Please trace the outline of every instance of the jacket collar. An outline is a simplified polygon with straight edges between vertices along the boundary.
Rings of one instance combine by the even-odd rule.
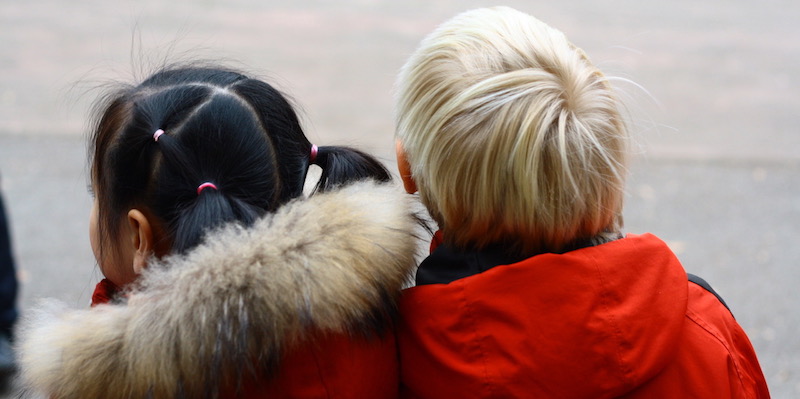
[[[432,239],[431,248],[431,253],[420,265],[416,274],[416,285],[439,284],[448,284],[454,281],[484,272],[497,266],[518,263],[542,253],[519,254],[509,251],[509,245],[499,244],[493,244],[481,249],[459,248],[442,240],[441,232],[437,232]],[[622,238],[621,235],[604,235],[594,239],[577,241],[568,247],[563,253],[590,247]]]

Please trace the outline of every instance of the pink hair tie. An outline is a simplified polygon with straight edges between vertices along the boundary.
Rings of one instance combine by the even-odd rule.
[[[309,157],[310,163],[313,164],[316,162],[318,152],[318,148],[316,145],[312,144]]]
[[[160,129],[159,129],[155,131],[153,135],[153,138],[155,142],[158,142],[159,138],[159,137],[165,133],[164,130]]]
[[[197,195],[199,196],[204,189],[207,188],[212,188],[215,190],[217,190],[217,186],[210,182],[204,182],[197,187]]]

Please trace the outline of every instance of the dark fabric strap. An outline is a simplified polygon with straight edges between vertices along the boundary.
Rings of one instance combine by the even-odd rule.
[[[697,285],[714,295],[725,307],[733,315],[729,307],[721,296],[711,287],[709,283],[700,277],[691,273],[687,273],[688,281]]]

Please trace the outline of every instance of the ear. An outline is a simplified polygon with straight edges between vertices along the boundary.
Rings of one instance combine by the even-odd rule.
[[[396,139],[396,155],[398,170],[405,189],[407,193],[412,194],[417,192],[417,186],[412,176],[411,167],[408,161],[407,156],[401,141]]]
[[[147,217],[139,209],[131,209],[128,213],[128,221],[131,228],[131,232],[132,244],[134,252],[133,257],[133,269],[136,274],[140,274],[147,266],[147,261],[154,251],[154,237],[152,225]]]

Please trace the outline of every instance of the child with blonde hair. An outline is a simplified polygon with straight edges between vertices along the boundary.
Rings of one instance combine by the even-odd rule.
[[[386,169],[373,156],[345,147],[313,145],[304,134],[293,107],[284,95],[266,82],[226,68],[191,66],[163,69],[139,84],[124,87],[98,104],[99,117],[91,139],[91,179],[95,202],[90,221],[90,243],[105,279],[97,286],[91,310],[71,310],[56,304],[39,311],[22,334],[21,361],[23,380],[28,389],[59,399],[160,398],[397,398],[398,364],[393,326],[397,297],[413,271],[416,222],[410,200],[398,196]],[[302,193],[310,165],[323,169],[314,193],[307,197]]]
[[[666,244],[653,235],[622,234],[622,211],[629,136],[609,80],[560,32],[526,14],[504,7],[470,11],[452,18],[429,35],[404,66],[398,79],[397,134],[398,165],[407,192],[417,193],[439,227],[430,254],[418,268],[415,286],[403,292],[398,337],[401,365],[401,396],[409,398],[768,398],[768,390],[751,343],[730,312],[705,282],[688,274]]]

